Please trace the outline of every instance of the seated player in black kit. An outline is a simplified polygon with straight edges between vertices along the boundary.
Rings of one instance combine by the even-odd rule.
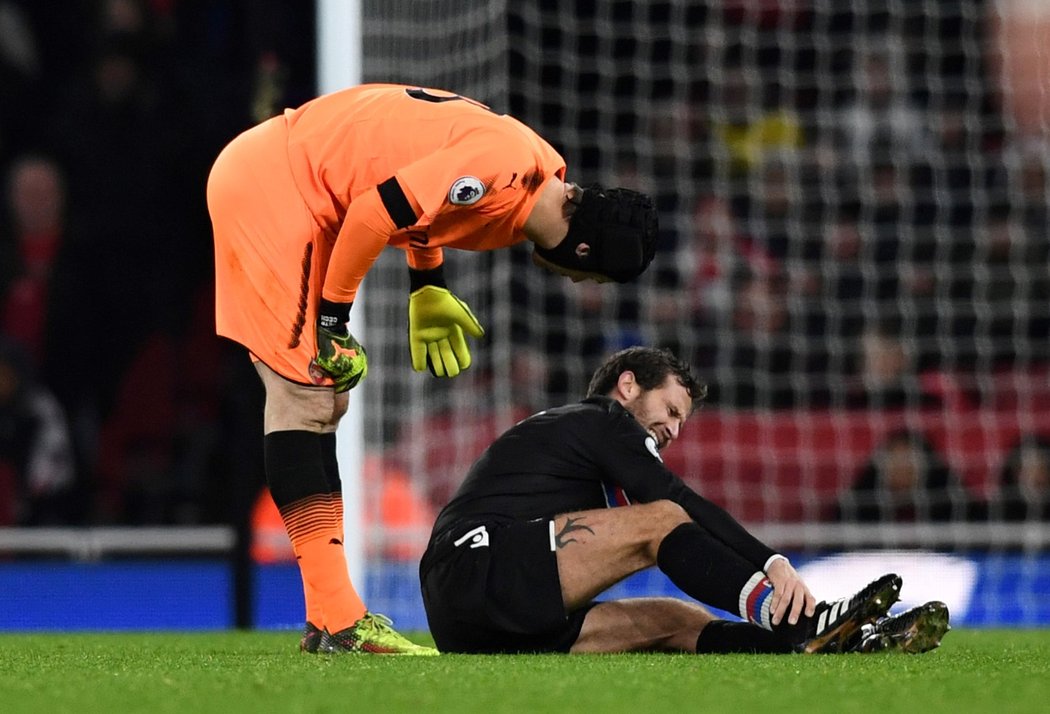
[[[423,598],[433,638],[442,652],[584,652],[665,651],[707,653],[817,653],[894,650],[921,652],[936,648],[948,627],[947,608],[935,601],[890,618],[885,615],[900,595],[901,577],[885,574],[851,597],[819,604],[788,560],[750,534],[724,510],[694,492],[664,466],[659,451],[676,439],[682,425],[707,392],[682,361],[662,350],[634,346],[612,356],[595,372],[584,401],[543,411],[515,425],[495,441],[476,462],[454,497],[439,515],[420,567]],[[597,602],[596,596],[631,574],[655,564],[684,592],[698,601],[742,616],[744,623],[717,619],[699,604],[676,598],[635,598]]]

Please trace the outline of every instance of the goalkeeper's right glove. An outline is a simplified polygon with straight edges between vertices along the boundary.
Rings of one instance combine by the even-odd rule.
[[[411,293],[409,301],[409,330],[410,352],[414,371],[423,371],[426,367],[437,377],[454,377],[471,365],[471,357],[464,333],[476,338],[483,336],[484,330],[468,306],[446,288],[429,285]]]
[[[314,360],[315,364],[334,380],[336,392],[345,392],[355,387],[367,374],[367,356],[363,346],[347,331],[346,324],[349,314],[349,305],[339,305],[323,300],[317,327],[317,342],[318,352]]]
[[[442,266],[427,270],[409,269],[410,283],[409,316],[409,335],[410,351],[413,369],[418,372],[428,368],[435,377],[454,377],[471,365],[471,357],[464,333],[476,338],[483,336],[484,331],[468,306],[448,289],[445,283]]]

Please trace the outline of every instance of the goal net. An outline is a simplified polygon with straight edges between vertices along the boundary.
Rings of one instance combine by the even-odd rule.
[[[406,327],[408,280],[401,253],[385,252],[364,283],[371,369],[366,384],[366,489],[373,597],[390,598],[374,607],[393,611],[415,592],[415,568],[436,509],[446,502],[486,443],[525,414],[580,397],[595,366],[612,351],[635,343],[669,347],[693,364],[711,387],[710,404],[691,420],[666,460],[689,484],[802,561],[832,551],[862,551],[813,574],[830,598],[875,567],[893,566],[959,595],[973,622],[1034,623],[1050,616],[1035,594],[1050,592],[1044,520],[1050,515],[1050,238],[1049,234],[1050,10],[1035,0],[880,1],[872,0],[727,0],[703,2],[620,2],[373,0],[364,3],[364,79],[441,87],[475,98],[527,122],[564,154],[571,180],[629,186],[653,193],[660,208],[661,244],[655,264],[636,284],[576,285],[531,267],[525,247],[485,254],[447,253],[449,285],[472,306],[487,332],[473,347],[474,367],[453,381],[410,371]],[[1027,594],[998,597],[978,588],[985,573]]]

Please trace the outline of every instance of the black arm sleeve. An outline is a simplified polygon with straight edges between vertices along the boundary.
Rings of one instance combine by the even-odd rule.
[[[662,499],[669,499],[682,506],[694,521],[760,570],[776,551],[756,538],[725,510],[692,490],[658,458],[654,441],[627,411],[613,407],[604,417],[609,420],[612,433],[608,427],[604,430],[605,436],[596,450],[605,472],[611,475],[633,502],[647,503]],[[651,447],[646,444],[647,438],[651,443]]]
[[[762,570],[769,558],[777,552],[751,534],[732,516],[722,508],[691,490],[683,483],[684,497],[677,501],[698,524],[754,565],[758,570]]]
[[[381,200],[395,226],[399,229],[412,225],[419,219],[400,185],[395,177],[391,177],[378,185],[377,189]]]

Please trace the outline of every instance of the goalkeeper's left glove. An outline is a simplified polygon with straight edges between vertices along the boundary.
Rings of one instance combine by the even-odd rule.
[[[367,374],[367,355],[362,345],[351,335],[346,327],[350,304],[341,305],[322,300],[316,332],[318,352],[313,362],[334,380],[336,392],[343,392],[354,388]]]
[[[471,365],[471,357],[464,333],[476,338],[484,336],[484,330],[468,306],[445,287],[438,271],[411,271],[413,282],[409,303],[409,337],[412,365],[415,372],[429,368],[436,377],[454,377]],[[419,286],[420,281],[428,278],[432,283]]]

